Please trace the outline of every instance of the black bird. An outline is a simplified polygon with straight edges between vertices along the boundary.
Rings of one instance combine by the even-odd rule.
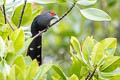
[[[37,33],[38,35],[38,32],[43,30],[49,27],[48,25],[50,25],[50,21],[56,18],[58,18],[55,12],[53,11],[48,11],[46,12],[35,17],[35,18],[32,23],[31,28],[32,37],[34,37]],[[37,59],[37,60],[39,63],[40,66],[42,63],[42,36],[43,35],[39,36],[33,40],[28,49],[27,55],[28,55],[33,59]]]

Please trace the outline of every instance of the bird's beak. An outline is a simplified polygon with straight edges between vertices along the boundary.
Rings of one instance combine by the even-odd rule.
[[[60,20],[59,19],[59,18],[56,14],[54,17],[54,19]]]

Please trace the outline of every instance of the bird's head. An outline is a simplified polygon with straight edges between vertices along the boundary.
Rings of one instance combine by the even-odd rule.
[[[54,18],[52,19],[59,19],[59,18],[54,11],[48,11],[48,14]]]

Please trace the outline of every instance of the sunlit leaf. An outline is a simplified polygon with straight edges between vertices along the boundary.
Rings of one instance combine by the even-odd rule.
[[[101,10],[96,8],[88,8],[80,10],[81,14],[88,19],[96,21],[110,21],[111,19],[111,18],[108,14]]]
[[[82,46],[82,50],[84,59],[88,62],[86,63],[89,63],[91,53],[93,48],[95,44],[95,42],[93,38],[94,37],[87,37],[84,42]]]
[[[71,43],[74,48],[78,54],[79,52],[80,54],[80,44],[77,38],[72,36],[71,39]]]
[[[37,71],[38,73],[38,68],[39,68],[38,64],[36,60],[33,60],[28,68],[26,75],[25,80],[33,80],[36,75]]]
[[[19,66],[15,65],[15,74],[16,80],[25,80],[24,77],[25,74],[23,74],[22,70]]]
[[[0,57],[3,58],[5,53],[4,54],[5,50],[5,44],[1,36],[0,37]]]
[[[99,65],[103,59],[104,57],[104,49],[102,44],[98,42],[94,47],[91,55],[91,60],[94,66],[97,65]]]
[[[0,7],[3,3],[4,5],[4,0],[0,0]]]
[[[14,64],[17,64],[15,65],[19,66],[22,71],[22,73],[24,73],[25,75],[26,69],[24,58],[23,56],[19,56],[15,59]]]
[[[43,0],[45,1],[41,0],[35,0],[34,3],[41,4],[47,4],[56,3],[56,1],[54,0]]]
[[[24,45],[20,51],[15,55],[17,56],[22,55],[26,55],[27,53],[28,48],[33,39],[31,38],[29,38],[29,39],[25,41]]]
[[[74,74],[67,80],[79,80],[79,78]]]
[[[5,80],[5,78],[3,74],[2,73],[1,71],[0,74],[0,80]]]
[[[15,74],[15,66],[13,65],[7,78],[7,80],[16,80],[15,77],[16,77]]]
[[[97,1],[98,0],[80,0],[76,3],[84,6],[87,6],[95,4]]]
[[[15,30],[10,36],[11,41],[12,40],[14,45],[15,51],[16,52],[20,51],[24,44],[24,39],[25,41],[24,35],[24,31],[22,29],[19,29]]]
[[[23,26],[27,24],[31,18],[32,16],[32,4],[31,3],[27,3],[25,9],[22,20],[21,26]],[[19,23],[19,19],[21,15],[21,11],[23,7],[23,5],[18,6],[16,9],[15,8],[14,14],[12,18],[12,20],[17,27]],[[29,14],[29,15],[28,16],[28,14]]]
[[[38,71],[34,79],[32,80],[41,80],[39,79],[47,73],[45,72],[49,72],[47,71],[54,65],[52,64],[44,64],[40,66]]]
[[[116,56],[110,56],[104,59],[104,64],[100,67],[100,71],[109,72],[114,70],[118,67],[120,66],[119,60],[120,62],[120,57]]]
[[[56,74],[60,74],[59,75],[62,79],[63,80],[67,80],[67,76],[60,70],[60,68],[54,65],[51,67],[58,73]]]

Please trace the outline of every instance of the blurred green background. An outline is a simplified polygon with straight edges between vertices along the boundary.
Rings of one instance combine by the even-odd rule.
[[[68,71],[71,65],[72,61],[71,61],[69,52],[70,38],[72,36],[76,36],[79,40],[81,42],[88,36],[92,36],[97,40],[99,41],[105,38],[110,37],[114,37],[118,39],[118,46],[116,55],[120,55],[119,52],[120,54],[120,0],[98,0],[96,4],[92,6],[88,6],[89,8],[91,7],[98,8],[105,11],[106,12],[111,16],[112,20],[109,22],[98,22],[89,20],[84,17],[80,14],[80,9],[82,9],[86,8],[86,7],[78,5],[70,12],[68,16],[65,17],[62,21],[55,25],[51,28],[45,33],[43,35],[43,51],[44,63],[52,62],[56,64],[57,64],[63,68],[63,71],[69,75],[69,73]],[[64,2],[64,0],[58,0],[58,3],[54,2],[54,0],[28,0],[28,2],[32,3],[33,11],[37,10],[40,6],[41,7],[43,8],[39,11],[42,12],[49,10],[52,10],[56,12],[56,13],[59,17],[63,14],[72,6],[73,2],[72,0],[65,0],[68,2]],[[19,5],[23,3],[23,0],[6,0],[7,14],[10,15],[12,14],[12,10],[13,10]],[[30,25],[29,25],[22,28],[26,30],[26,33],[29,32],[28,29],[25,28],[30,28]],[[79,6],[81,7],[78,7]]]

